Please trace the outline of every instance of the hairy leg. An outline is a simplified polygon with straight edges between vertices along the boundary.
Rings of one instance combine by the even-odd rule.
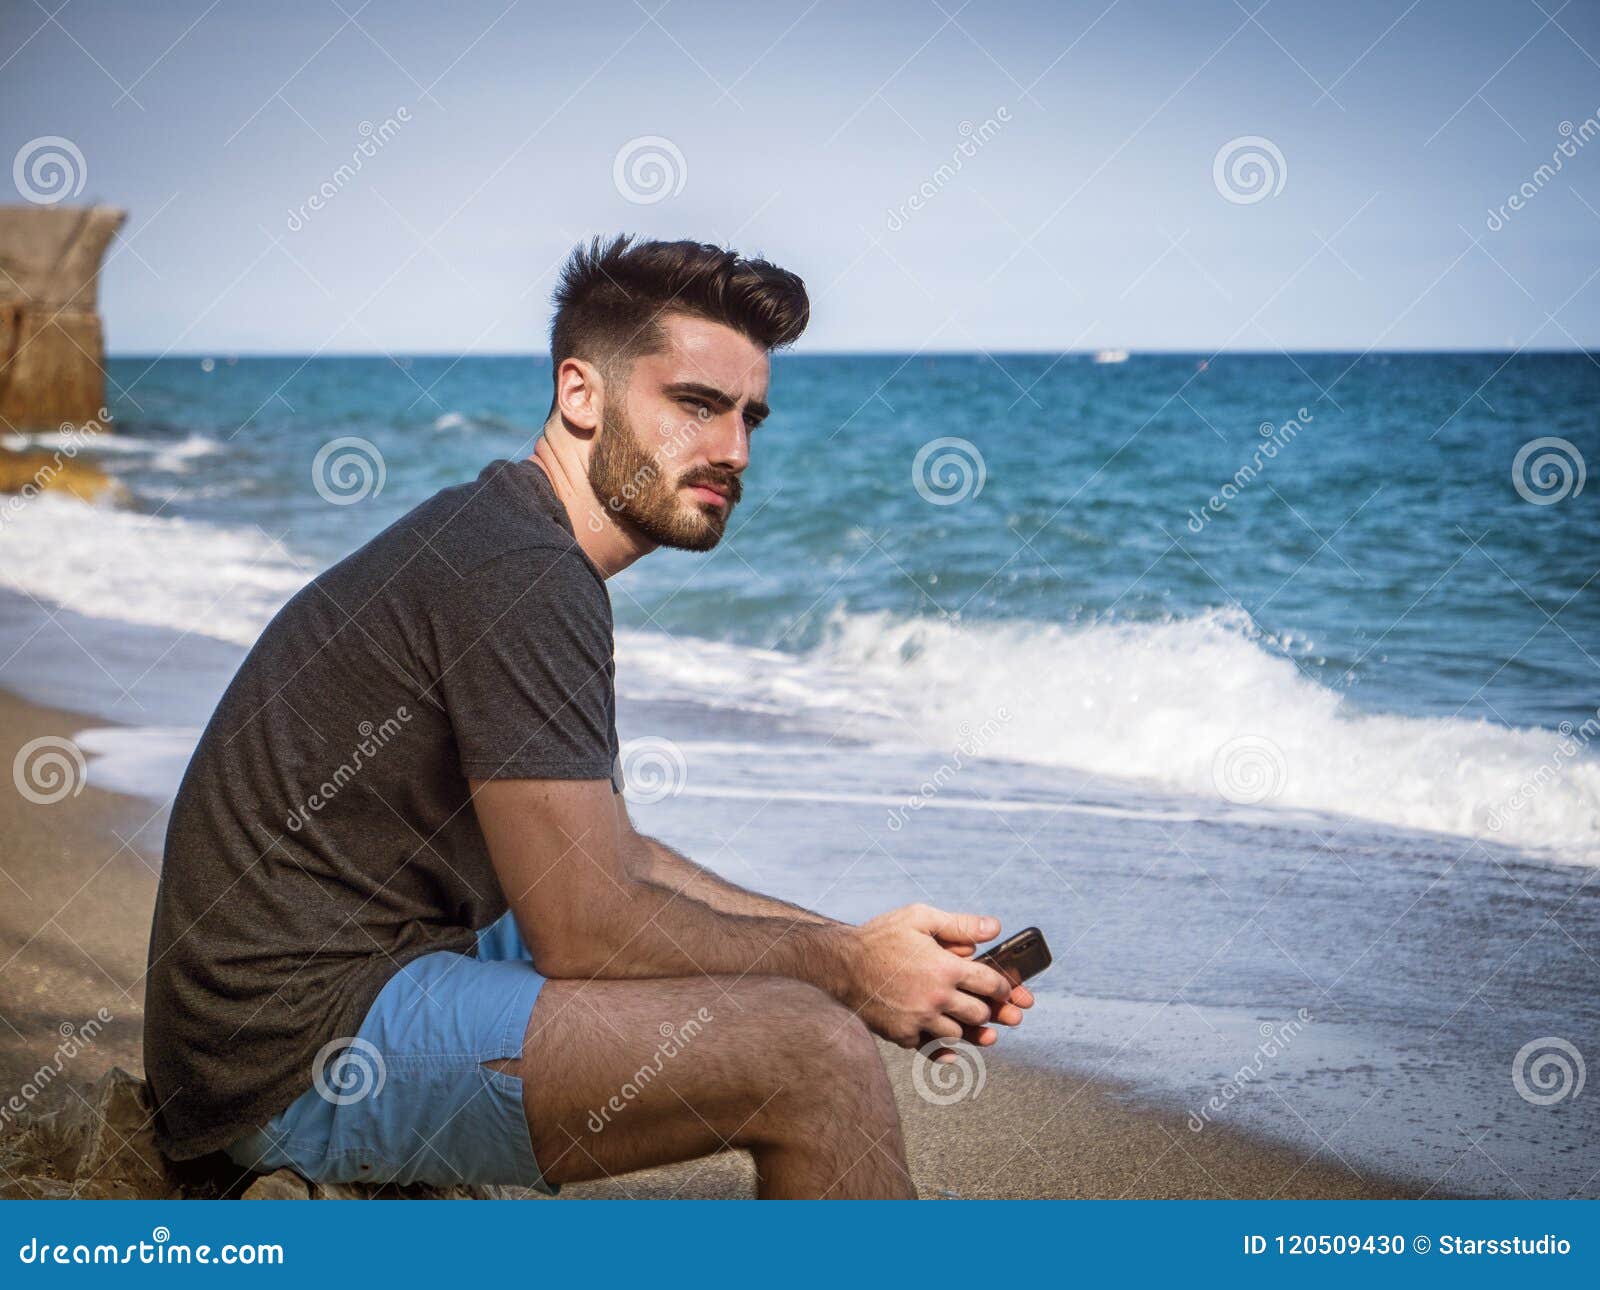
[[[543,988],[529,1024],[520,1062],[504,1063],[524,1080],[524,1104],[535,1154],[547,1182],[577,1182],[705,1156],[732,1146],[753,1152],[762,1197],[913,1197],[893,1095],[874,1040],[857,1017],[811,986],[780,977],[701,977],[615,981],[550,980]]]

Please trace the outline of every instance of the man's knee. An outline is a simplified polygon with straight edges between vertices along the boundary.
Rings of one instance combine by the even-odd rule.
[[[768,1024],[760,1032],[757,1101],[734,1140],[759,1152],[765,1148],[794,1150],[817,1162],[831,1161],[841,1173],[871,1150],[885,1153],[884,1158],[903,1172],[903,1146],[895,1098],[875,1039],[859,1017],[818,989],[789,979],[767,978],[752,991],[744,1006],[761,1011]]]
[[[877,1044],[860,1017],[814,986],[785,978],[766,978],[750,992],[744,1006],[763,1017],[767,1040],[764,1047],[785,1087],[798,1099],[817,1098],[830,1101],[887,1092],[888,1086]]]

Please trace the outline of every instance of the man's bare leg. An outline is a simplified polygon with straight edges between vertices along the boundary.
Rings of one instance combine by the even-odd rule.
[[[547,1182],[578,1182],[705,1156],[729,1147],[749,1148],[755,1158],[759,1195],[769,1198],[913,1198],[895,1101],[874,1040],[857,1017],[811,986],[778,977],[704,977],[615,981],[550,980],[541,990],[518,1063],[498,1063],[524,1079],[524,1108],[537,1161]]]

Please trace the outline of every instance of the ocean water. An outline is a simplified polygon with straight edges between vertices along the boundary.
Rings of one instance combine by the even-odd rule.
[[[1136,355],[1119,364],[1077,355],[780,356],[731,536],[712,554],[658,553],[613,580],[622,729],[636,819],[732,878],[854,918],[917,898],[1043,926],[1058,960],[1013,1051],[1122,1084],[1191,1113],[1192,1132],[1227,1123],[1269,1133],[1356,1170],[1397,1172],[1452,1193],[1596,1195],[1600,1119],[1577,1087],[1600,1030],[1600,484],[1579,487],[1600,454],[1600,365],[1585,355]],[[548,402],[549,363],[528,358],[219,359],[114,360],[114,431],[84,448],[126,488],[123,505],[88,508],[45,496],[8,509],[0,528],[0,684],[119,723],[84,737],[90,780],[163,800],[222,684],[275,607],[311,576],[436,489],[531,448]]]

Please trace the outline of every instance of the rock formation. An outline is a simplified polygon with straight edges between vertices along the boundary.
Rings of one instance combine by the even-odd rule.
[[[110,207],[0,206],[0,430],[53,428],[97,420],[105,403],[104,351],[101,322],[97,310],[97,279],[104,252],[125,219],[125,212]]]
[[[76,444],[53,450],[36,449],[17,452],[0,450],[0,494],[19,494],[28,499],[40,492],[51,491],[67,494],[89,502],[105,497],[118,502],[125,500],[125,490],[98,466],[89,461],[76,458]],[[0,505],[0,516],[4,515],[5,507]]]

